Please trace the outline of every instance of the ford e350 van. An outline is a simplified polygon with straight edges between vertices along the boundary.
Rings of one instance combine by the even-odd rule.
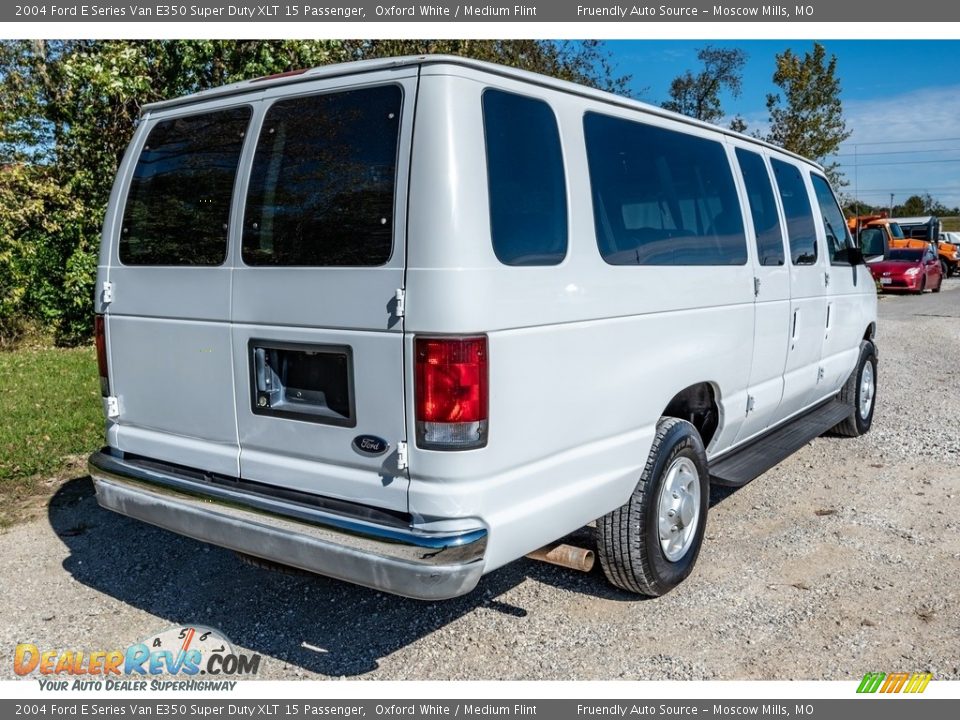
[[[106,418],[106,447],[89,459],[99,501],[105,508],[244,554],[414,598],[445,599],[472,591],[481,576],[596,520],[599,559],[611,583],[630,591],[660,596],[689,576],[704,538],[710,482],[741,486],[827,429],[856,437],[871,426],[876,388],[876,291],[821,167],[760,141],[587,87],[458,57],[425,56],[338,65],[245,82],[147,106],[116,179],[105,221],[97,284],[96,339]]]

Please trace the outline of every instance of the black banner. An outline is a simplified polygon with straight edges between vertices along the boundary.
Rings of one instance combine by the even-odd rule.
[[[803,0],[778,4],[752,1],[715,0],[704,2],[675,1],[665,3],[637,4],[580,0],[556,0],[516,4],[452,2],[448,0],[420,2],[377,3],[357,0],[275,3],[246,0],[194,0],[190,2],[146,2],[113,0],[48,2],[42,1],[6,4],[0,7],[0,22],[194,22],[198,21],[316,23],[345,22],[503,22],[541,23],[545,22],[608,23],[692,22],[835,22],[839,21],[936,22],[960,20],[960,4],[931,0],[917,0],[907,3],[878,0],[847,1]]]

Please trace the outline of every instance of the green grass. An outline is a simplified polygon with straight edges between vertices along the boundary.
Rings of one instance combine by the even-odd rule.
[[[76,464],[76,456],[92,451],[102,444],[103,421],[95,353],[92,348],[59,349],[55,348],[25,348],[0,354],[0,503],[35,494],[43,487],[41,481],[59,476]]]

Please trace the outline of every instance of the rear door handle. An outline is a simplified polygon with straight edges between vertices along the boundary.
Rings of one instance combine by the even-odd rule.
[[[791,349],[794,348],[797,340],[799,327],[799,308],[794,310],[792,321],[791,342],[792,342]]]

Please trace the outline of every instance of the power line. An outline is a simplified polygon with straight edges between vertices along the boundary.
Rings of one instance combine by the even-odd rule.
[[[930,148],[932,149],[916,150],[886,151],[880,151],[857,153],[839,153],[825,156],[834,158],[845,157],[862,157],[894,155],[911,154],[937,152],[955,152],[960,151],[960,148]]]
[[[895,161],[863,164],[857,163],[836,163],[842,167],[867,168],[874,167],[904,165],[927,164],[935,164],[960,162],[960,157],[953,159],[922,160],[908,161]]]
[[[931,142],[937,142],[960,141],[960,137],[949,137],[947,138],[934,138],[910,140],[899,140],[877,141],[850,143],[845,143],[846,145],[854,147],[869,145],[882,145],[905,144],[911,144]]]
[[[956,192],[960,193],[960,184],[953,186],[908,186],[898,187],[876,188],[869,188],[860,190],[860,192],[890,193],[891,192],[897,193],[908,192],[923,191]]]

